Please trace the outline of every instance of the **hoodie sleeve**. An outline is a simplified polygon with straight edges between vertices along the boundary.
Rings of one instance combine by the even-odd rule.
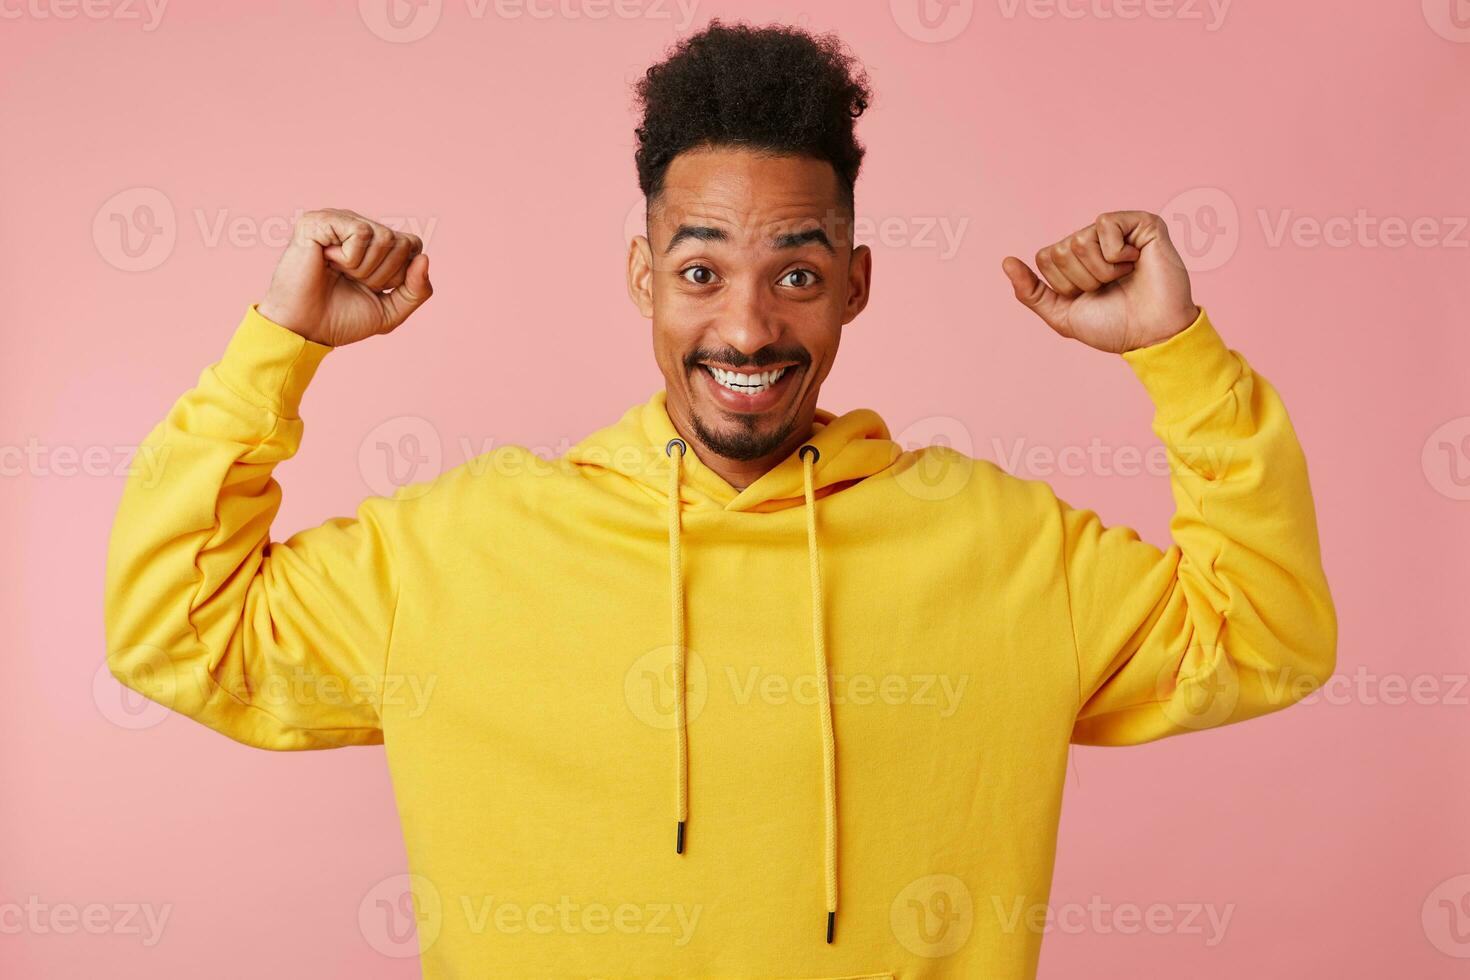
[[[1335,669],[1336,617],[1320,559],[1318,534],[1304,457],[1283,404],[1269,383],[1226,347],[1202,310],[1195,323],[1165,342],[1123,354],[1156,405],[1153,428],[1166,449],[1176,510],[1171,522],[1172,546],[1162,552],[1125,527],[1105,528],[1095,513],[1059,503],[1063,532],[1063,558],[1079,673],[1079,710],[1071,740],[1081,744],[1134,744],[1240,721],[1286,707],[1324,683]]]
[[[268,749],[313,749],[382,742],[378,709],[396,592],[388,526],[393,502],[375,497],[362,505],[356,519],[336,519],[277,543],[269,535],[282,496],[272,470],[295,453],[303,432],[297,409],[306,386],[330,348],[315,344],[263,317],[252,306],[232,338],[222,359],[204,371],[196,387],[182,396],[139,449],[139,458],[150,462],[129,476],[112,530],[105,587],[105,625],[109,668],[123,684],[240,742]]]

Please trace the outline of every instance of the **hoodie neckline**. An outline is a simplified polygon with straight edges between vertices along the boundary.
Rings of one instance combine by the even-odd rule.
[[[901,447],[892,440],[884,420],[872,409],[860,408],[839,415],[818,406],[814,413],[813,431],[803,444],[817,447],[820,455],[813,469],[813,487],[818,497],[842,489],[839,485],[871,476],[889,467],[901,453]],[[570,453],[574,462],[587,462],[594,445],[612,453],[609,458],[597,460],[597,464],[618,471],[665,496],[668,491],[664,480],[665,448],[670,439],[683,439],[666,412],[666,391],[659,388],[647,401],[631,409],[619,423],[588,438]],[[741,491],[703,463],[693,451],[685,454],[679,491],[685,505],[712,505],[727,511],[764,513],[803,506],[805,489],[802,460],[796,450]],[[627,465],[628,455],[617,451],[634,439],[641,443],[643,461],[652,456],[655,466]]]

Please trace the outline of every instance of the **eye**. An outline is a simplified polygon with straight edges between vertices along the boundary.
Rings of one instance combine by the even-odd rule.
[[[715,274],[707,266],[694,265],[683,270],[678,274],[687,281],[697,285],[709,285],[715,280]]]
[[[797,288],[804,288],[815,284],[820,279],[814,271],[802,268],[798,268],[790,271],[783,276],[781,281]],[[788,282],[793,276],[805,278],[801,281],[793,282]]]

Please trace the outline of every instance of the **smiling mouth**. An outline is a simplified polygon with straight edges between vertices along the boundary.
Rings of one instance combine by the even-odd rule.
[[[721,386],[731,391],[749,395],[759,394],[773,387],[789,369],[789,365],[765,371],[748,373],[732,371],[701,363],[700,366]]]

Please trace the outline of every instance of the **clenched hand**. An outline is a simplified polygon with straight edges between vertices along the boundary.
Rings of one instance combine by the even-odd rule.
[[[1169,236],[1167,226],[1161,217],[1144,211],[1118,211],[1101,214],[1093,223],[1036,253],[1035,260],[1040,277],[1020,259],[1009,255],[1002,264],[1018,299],[1058,333],[1104,351],[1120,353],[1162,342],[1192,324],[1200,312],[1191,297],[1188,273]]]
[[[262,316],[312,341],[331,346],[340,346],[395,329],[433,294],[428,275],[429,260],[419,236],[399,232],[350,211],[329,209],[304,213],[294,228],[291,242],[280,259],[267,294],[257,307]]]

